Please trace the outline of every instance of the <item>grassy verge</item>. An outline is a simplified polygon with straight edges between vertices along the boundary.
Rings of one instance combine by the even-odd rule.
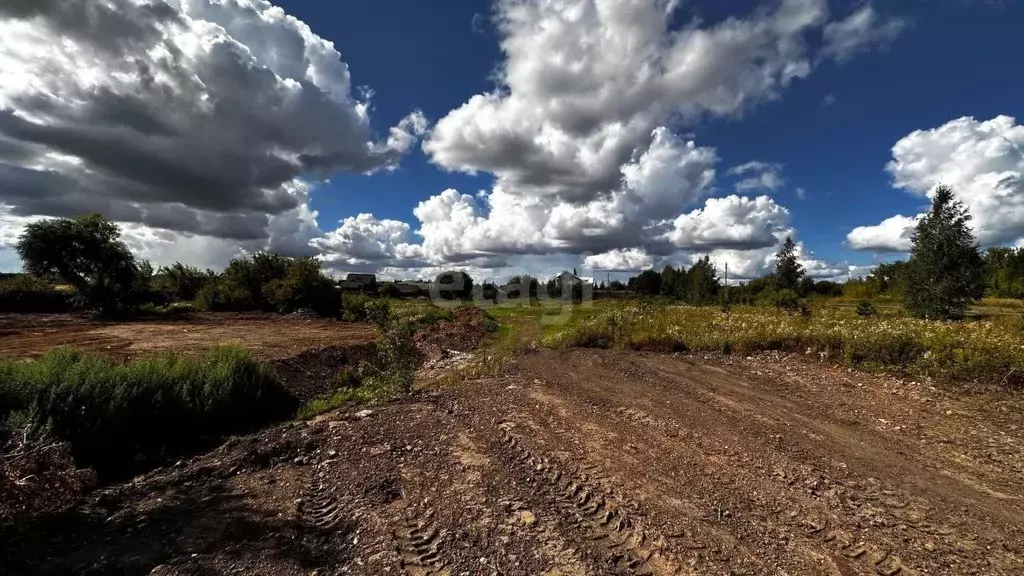
[[[33,361],[0,360],[0,422],[18,421],[22,426],[47,426],[55,437],[70,442],[77,463],[95,469],[102,482],[131,474],[168,457],[196,450],[230,434],[245,433],[293,416],[297,407],[294,398],[286,391],[272,371],[238,347],[220,347],[197,357],[170,355],[122,363],[100,356],[69,350],[55,350]]]
[[[448,385],[462,380],[480,378],[496,373],[512,359],[524,351],[540,346],[544,336],[554,334],[571,322],[578,322],[610,309],[616,303],[609,301],[598,301],[589,303],[585,306],[564,306],[555,302],[532,301],[531,305],[514,304],[489,306],[484,309],[497,324],[496,328],[483,342],[470,361],[448,372],[434,383],[438,385]]]
[[[859,317],[852,310],[835,308],[817,310],[808,318],[766,308],[735,307],[728,313],[716,308],[627,306],[582,316],[545,336],[543,344],[553,347],[615,347],[669,351],[714,351],[746,354],[760,351],[780,350],[800,353],[865,369],[882,369],[952,379],[1024,385],[1024,337],[1015,323],[987,320],[958,323],[943,323],[896,317]]]
[[[417,312],[404,314],[391,308],[389,301],[379,300],[370,306],[367,316],[373,323],[378,337],[376,343],[376,358],[371,362],[365,362],[339,379],[347,381],[347,385],[324,397],[312,400],[300,408],[296,417],[302,419],[309,419],[331,410],[358,403],[382,402],[398,398],[411,392],[417,363],[417,355],[412,336],[416,330],[445,318],[443,314]]]

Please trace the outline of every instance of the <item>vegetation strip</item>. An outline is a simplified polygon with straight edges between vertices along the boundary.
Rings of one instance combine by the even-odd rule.
[[[1017,328],[999,322],[941,323],[909,318],[892,318],[858,315],[850,309],[821,309],[809,317],[773,309],[736,306],[727,311],[709,307],[639,305],[601,310],[589,315],[576,315],[569,324],[546,336],[543,344],[554,348],[576,347],[621,348],[664,351],[708,351],[745,354],[774,350],[805,354],[824,361],[839,362],[862,368],[893,369],[913,374],[953,379],[1020,385],[1024,383],[1024,339]]]
[[[251,432],[271,423],[294,417],[298,405],[273,372],[241,348],[218,347],[197,356],[170,355],[122,363],[100,356],[60,348],[32,361],[0,360],[0,422],[7,422],[7,431],[23,430],[27,433],[48,433],[70,443],[77,464],[95,469],[101,481],[119,478],[145,468],[149,464],[206,446],[228,435]]]

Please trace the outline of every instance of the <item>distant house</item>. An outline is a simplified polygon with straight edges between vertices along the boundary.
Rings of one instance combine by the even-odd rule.
[[[566,300],[580,301],[584,299],[592,299],[593,295],[593,285],[589,282],[568,271],[564,271],[549,282],[549,296],[555,298]]]
[[[523,289],[522,284],[516,283],[510,283],[497,287],[497,292],[501,294],[504,298],[511,299],[517,299],[524,295],[523,293],[527,291]]]
[[[351,273],[347,275],[346,279],[338,283],[339,288],[345,292],[359,292],[376,293],[378,288],[376,278],[374,274],[367,274]]]
[[[564,271],[556,277],[559,286],[581,286],[586,282],[576,275],[567,271]]]
[[[396,282],[395,286],[401,297],[412,298],[425,297],[429,295],[430,286],[430,282]]]

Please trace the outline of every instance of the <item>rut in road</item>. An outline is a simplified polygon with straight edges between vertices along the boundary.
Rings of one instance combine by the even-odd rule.
[[[680,567],[685,574],[878,574],[969,573],[1014,575],[1024,573],[1024,557],[1017,542],[1024,541],[1024,516],[1019,497],[1021,455],[1007,448],[991,459],[963,457],[979,453],[978,446],[1019,446],[1024,427],[1020,412],[1001,411],[995,419],[985,399],[946,394],[933,387],[811,365],[607,351],[575,350],[566,352],[540,351],[518,360],[499,380],[467,384],[457,395],[471,405],[466,412],[487,414],[494,423],[510,423],[515,434],[500,432],[515,465],[534,476],[539,490],[563,516],[576,516],[589,533],[596,509],[578,510],[575,500],[563,500],[567,482],[581,481],[591,501],[624,503],[633,526],[641,524],[656,553],[630,548],[638,539],[619,540],[627,552],[615,570],[624,570],[632,559],[642,574],[652,557]],[[596,480],[575,471],[599,470]]]
[[[604,554],[604,566],[611,574],[635,574],[639,576],[658,574],[678,574],[681,570],[659,555],[661,547],[643,530],[635,527],[629,516],[615,507],[585,471],[565,472],[547,458],[537,456],[517,438],[503,428],[504,442],[511,451],[511,458],[529,470],[537,480],[537,485],[549,498],[553,506],[571,522],[581,527],[587,540]]]

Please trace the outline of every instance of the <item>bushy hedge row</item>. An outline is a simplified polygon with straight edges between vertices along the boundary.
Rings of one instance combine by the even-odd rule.
[[[333,281],[322,272],[320,263],[314,258],[289,258],[270,253],[260,252],[249,258],[239,258],[232,260],[222,274],[211,276],[198,292],[195,301],[199,309],[215,311],[242,311],[257,310],[289,313],[301,309],[311,310],[320,316],[337,317],[341,314],[341,294]]]
[[[13,312],[40,313],[65,313],[70,311],[73,306],[74,292],[61,290],[48,283],[27,275],[18,275],[0,280],[0,312],[6,313]]]
[[[54,435],[71,443],[77,463],[94,468],[103,481],[133,473],[154,462],[200,448],[226,435],[253,431],[270,423],[293,417],[299,406],[271,370],[237,347],[215,348],[198,357],[171,355],[120,364],[100,356],[59,349],[33,361],[0,360],[0,422],[7,422],[15,412],[22,420],[27,412],[35,422],[49,425]]]

